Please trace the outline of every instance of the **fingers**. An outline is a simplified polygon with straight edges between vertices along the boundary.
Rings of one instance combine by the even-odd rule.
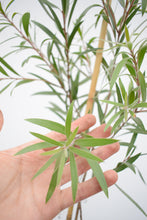
[[[78,188],[76,200],[76,202],[78,202],[91,196],[101,191],[101,188],[96,178],[94,177],[89,180],[82,183],[79,183]],[[60,208],[64,209],[73,205],[72,192],[72,191],[70,187],[61,191],[61,195],[62,203],[61,201],[62,207]],[[118,178],[117,173],[113,170],[108,170],[110,171],[106,171],[104,174],[108,187],[109,187],[114,184],[115,184]]]
[[[83,117],[79,118],[76,120],[72,122],[71,126],[71,130],[72,132],[75,128],[79,127],[78,132],[79,133],[86,131],[88,129],[96,123],[96,119],[94,115],[90,114],[86,114],[88,115],[84,115]],[[48,135],[47,133],[47,136],[53,139],[58,141],[62,141],[66,140],[66,136],[57,132],[52,131],[52,133],[51,131]]]
[[[114,154],[119,150],[119,143],[115,143],[113,144],[107,145],[99,147],[96,149],[92,151],[92,155],[93,154],[102,159],[103,160],[105,160]],[[84,173],[90,169],[90,167],[86,159],[85,159],[81,157],[77,157],[76,160],[77,167],[78,173],[78,175],[80,175]],[[64,170],[61,184],[63,185],[64,184],[68,182],[69,180],[70,182],[70,166],[69,164],[65,166]]]
[[[2,111],[0,109],[0,132],[3,126],[3,122],[4,122]]]

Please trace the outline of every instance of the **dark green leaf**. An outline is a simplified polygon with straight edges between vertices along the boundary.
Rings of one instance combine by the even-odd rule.
[[[2,6],[0,1],[0,11],[3,15],[4,13]]]
[[[68,111],[65,124],[65,131],[67,138],[70,136],[71,130],[71,125],[73,112],[73,108],[74,102],[72,102],[68,110]]]
[[[78,176],[77,167],[74,155],[72,151],[70,149],[69,151],[70,165],[71,176],[72,188],[72,195],[74,203],[76,199],[77,190],[78,186]]]
[[[27,36],[29,36],[29,27],[30,17],[30,13],[28,12],[26,13],[22,16],[22,22],[24,30]]]
[[[33,118],[31,119],[25,119],[28,121],[34,124],[39,125],[41,126],[60,133],[62,134],[65,134],[65,127],[63,125],[53,121],[43,119]]]
[[[63,143],[59,142],[60,141],[55,141],[55,140],[41,134],[36,133],[32,132],[30,132],[32,135],[44,141],[54,145],[57,146],[62,146],[60,147],[64,146]]]
[[[130,42],[130,38],[128,29],[126,25],[125,26],[125,34],[127,42]]]
[[[102,108],[98,100],[96,100],[98,111],[98,112],[100,123],[101,124],[105,123],[104,116],[104,112],[103,114]]]
[[[138,54],[138,64],[139,68],[140,68],[144,58],[145,54],[147,50],[147,45],[145,45],[139,49]]]
[[[62,44],[60,40],[56,37],[56,35],[51,32],[47,27],[39,23],[40,22],[33,21],[33,23],[37,26],[43,31],[50,37],[51,37],[52,40],[54,40],[54,42],[61,44]]]
[[[73,29],[68,39],[68,48],[69,48],[75,35],[77,32],[82,22],[80,22],[76,24]]]
[[[0,62],[8,69],[12,72],[17,75],[20,75],[6,62],[1,56],[0,58]]]
[[[83,147],[92,147],[99,146],[108,145],[113,143],[118,142],[118,140],[105,138],[86,138],[82,139],[77,139],[75,142],[75,144]]]
[[[64,13],[65,16],[67,16],[69,8],[70,0],[61,0],[62,2],[62,9]]]
[[[121,192],[122,193],[136,206],[147,218],[147,213],[145,213],[145,212],[140,206],[140,205],[135,202],[134,199],[132,199],[123,189],[122,191],[122,187],[121,189],[116,183],[115,185]]]
[[[96,178],[102,189],[107,197],[108,197],[108,189],[106,181],[102,170],[100,166],[96,161],[90,160],[89,159],[87,160],[90,166],[91,167],[95,177],[96,177]]]
[[[118,103],[123,103],[123,102],[120,90],[117,83],[116,84],[116,89],[117,95]]]
[[[7,72],[1,67],[3,66],[0,66],[0,72],[6,76],[8,76]]]
[[[6,7],[6,11],[10,6],[15,0],[11,0]]]
[[[68,26],[69,26],[73,13],[77,2],[77,0],[74,0],[71,8],[70,15],[69,13]]]
[[[94,155],[89,151],[83,150],[85,149],[81,149],[74,147],[69,147],[69,150],[78,155],[87,159],[95,160],[95,161],[99,162],[103,162],[103,160],[102,160],[96,156]],[[91,139],[90,137],[89,139]]]

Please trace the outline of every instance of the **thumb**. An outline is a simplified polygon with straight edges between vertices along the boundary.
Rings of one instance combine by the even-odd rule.
[[[0,132],[3,126],[3,122],[4,122],[2,111],[0,109]]]

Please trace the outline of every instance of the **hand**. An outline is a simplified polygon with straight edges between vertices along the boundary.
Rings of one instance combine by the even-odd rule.
[[[37,171],[48,159],[48,157],[40,155],[42,152],[42,150],[31,152],[18,156],[14,156],[15,153],[21,149],[32,144],[39,142],[39,139],[15,148],[0,152],[0,219],[5,220],[19,220],[17,219],[26,220],[47,220],[52,219],[60,212],[73,204],[71,188],[70,187],[62,190],[58,186],[53,195],[47,204],[45,204],[45,199],[49,184],[50,179],[53,171],[53,164],[44,172],[32,181],[31,179]],[[82,200],[101,191],[101,189],[95,177],[91,179],[85,182],[79,184],[78,189],[76,201],[77,202]],[[78,126],[79,126],[79,133],[83,132],[95,124],[95,116],[88,114],[72,123],[72,130]],[[115,143],[108,146],[99,147],[95,150],[93,150],[93,154],[97,155],[99,157],[104,160],[111,156],[119,150],[119,143]],[[100,137],[107,137],[110,135],[111,127],[104,133],[104,126],[106,125],[102,125],[94,129],[89,134],[97,138]],[[77,166],[79,175],[85,172],[90,168],[88,164],[84,158],[77,157]],[[117,180],[117,175],[115,171],[109,170],[104,173],[108,186],[113,185]],[[70,170],[69,165],[66,165],[64,169],[61,185],[62,185],[70,181]],[[50,132],[47,136],[55,139],[60,141],[65,139],[64,135],[54,132]]]

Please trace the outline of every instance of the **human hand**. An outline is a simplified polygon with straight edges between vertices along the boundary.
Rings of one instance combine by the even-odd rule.
[[[45,203],[45,199],[49,184],[54,168],[53,164],[33,181],[31,180],[34,175],[37,171],[49,158],[39,154],[43,152],[43,150],[36,151],[17,156],[14,156],[14,154],[23,148],[32,144],[39,142],[41,140],[36,140],[31,142],[15,148],[0,152],[0,219],[5,220],[19,220],[17,219],[26,220],[47,220],[52,219],[60,212],[73,204],[72,192],[70,187],[62,190],[58,186],[53,195],[46,205]],[[101,191],[101,189],[95,177],[87,181],[79,184],[77,193],[76,202],[80,201],[89,197]],[[108,146],[106,145],[93,150],[93,154],[104,160],[111,156],[119,150],[119,143],[115,143]],[[80,133],[88,129],[95,124],[95,116],[88,114],[72,123],[72,131],[79,125],[79,133]],[[105,138],[110,135],[111,127],[104,133],[104,126],[106,125],[102,125],[94,129],[89,134],[96,138],[101,137]],[[83,158],[77,157],[76,163],[77,161],[78,174],[80,175],[87,171],[90,167],[86,160]],[[112,185],[117,181],[117,175],[115,171],[109,170],[104,173],[108,187]],[[70,168],[68,164],[64,168],[61,184],[62,185],[70,181]],[[65,139],[64,135],[55,132],[51,132],[46,136],[48,136],[56,140],[61,141]]]

